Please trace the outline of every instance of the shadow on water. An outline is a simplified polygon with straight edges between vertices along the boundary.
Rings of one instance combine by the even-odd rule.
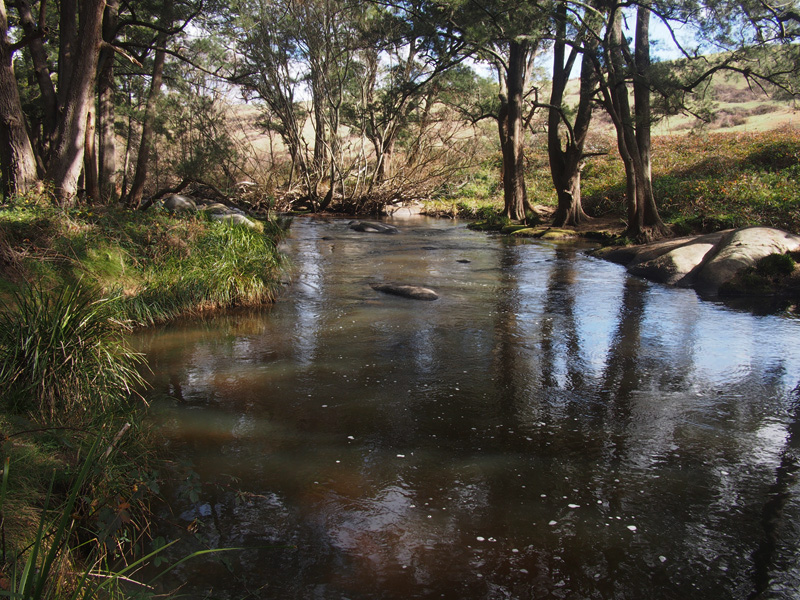
[[[447,221],[408,221],[395,236],[371,236],[350,231],[342,221],[296,220],[287,248],[297,268],[292,286],[271,311],[230,313],[143,332],[137,340],[154,370],[155,423],[180,466],[164,485],[163,536],[184,538],[172,558],[205,547],[243,547],[243,551],[182,564],[162,589],[182,588],[192,598],[666,598],[794,598],[800,577],[797,551],[800,498],[796,476],[799,443],[796,382],[800,379],[800,320],[740,312],[699,300],[693,292],[656,286],[628,276],[618,266],[591,258],[578,245],[517,242],[470,232]],[[426,285],[440,292],[436,302],[418,302],[376,293],[368,284],[385,281]]]

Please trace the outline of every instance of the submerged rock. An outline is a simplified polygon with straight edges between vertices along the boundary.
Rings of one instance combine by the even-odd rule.
[[[384,223],[361,221],[351,221],[349,225],[350,229],[360,232],[392,234],[399,232],[398,228]]]
[[[646,245],[606,249],[596,252],[597,256],[626,266],[630,273],[657,282],[692,288],[704,295],[715,296],[719,294],[720,288],[746,270],[754,267],[758,261],[768,255],[800,251],[800,237],[778,229],[763,227],[749,227],[709,234],[662,241]]]
[[[434,291],[428,288],[411,285],[402,285],[390,283],[379,284],[375,283],[370,285],[374,290],[385,293],[404,297],[417,300],[424,300],[431,301],[439,298],[438,294]]]

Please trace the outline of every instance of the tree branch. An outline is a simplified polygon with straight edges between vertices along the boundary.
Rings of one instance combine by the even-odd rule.
[[[104,40],[101,43],[101,48],[108,49],[122,56],[130,62],[136,65],[141,68],[143,68],[143,64],[137,59],[126,52],[121,48]]]

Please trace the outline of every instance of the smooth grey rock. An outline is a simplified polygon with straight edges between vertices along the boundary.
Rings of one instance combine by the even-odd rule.
[[[724,231],[692,238],[681,238],[678,244],[658,243],[656,248],[646,249],[637,255],[633,263],[628,266],[629,273],[651,280],[672,285],[678,284],[702,262],[704,258],[724,236]]]
[[[731,280],[744,269],[755,266],[758,260],[771,254],[783,254],[800,250],[800,237],[781,230],[765,227],[750,227],[730,232],[709,252],[693,272],[689,274],[681,284],[692,287],[701,294],[716,295],[723,284]]]
[[[758,260],[768,255],[800,251],[800,237],[778,229],[763,227],[751,227],[741,229],[729,230],[698,236],[666,240],[647,245],[601,250],[595,255],[625,266],[631,274],[662,283],[693,288],[701,294],[711,296],[718,295],[720,286],[730,281],[744,269],[755,266]]]
[[[434,291],[428,288],[418,286],[393,284],[391,283],[379,284],[375,283],[370,285],[374,290],[385,293],[399,296],[417,300],[426,300],[431,301],[439,298],[438,294]]]
[[[257,227],[255,223],[243,215],[236,213],[223,213],[221,214],[211,214],[210,217],[213,221],[227,222],[231,224],[245,226],[252,228],[256,228]]]
[[[391,225],[376,222],[358,221],[350,221],[349,228],[355,231],[361,232],[372,233],[394,234],[399,232],[398,228]]]
[[[197,207],[194,201],[188,197],[176,194],[172,194],[165,197],[162,202],[165,209],[172,213],[184,212],[197,213]]]
[[[232,212],[229,207],[225,205],[218,202],[215,202],[201,207],[201,210],[211,215],[216,214],[227,214]]]

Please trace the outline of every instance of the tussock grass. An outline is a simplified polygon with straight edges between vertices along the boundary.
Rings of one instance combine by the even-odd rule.
[[[4,390],[2,401],[7,411],[33,413],[40,421],[59,425],[84,423],[86,415],[102,415],[130,397],[145,383],[136,368],[143,358],[128,348],[122,336],[123,328],[115,318],[114,299],[93,297],[92,293],[79,284],[74,283],[55,290],[48,290],[37,284],[25,286],[0,305],[0,389]]]

